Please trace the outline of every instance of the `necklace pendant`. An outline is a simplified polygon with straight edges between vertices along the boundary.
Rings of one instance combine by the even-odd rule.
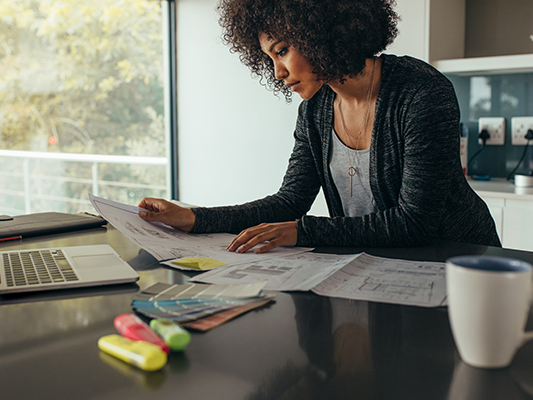
[[[348,173],[350,177],[350,197],[353,197],[353,178],[355,175],[357,171],[355,167],[354,166],[350,166],[348,169]]]

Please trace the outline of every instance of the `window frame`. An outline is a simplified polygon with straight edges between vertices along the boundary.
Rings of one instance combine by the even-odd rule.
[[[179,200],[179,181],[178,158],[178,130],[177,97],[177,36],[176,15],[177,9],[176,4],[176,0],[165,0],[167,3],[167,18],[168,36],[168,76],[167,78],[169,83],[168,88],[167,98],[169,110],[167,114],[169,142],[167,152],[169,169],[168,174],[170,195],[171,199]]]

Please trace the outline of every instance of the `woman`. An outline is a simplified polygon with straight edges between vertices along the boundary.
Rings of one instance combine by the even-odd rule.
[[[461,168],[459,153],[459,110],[453,86],[442,74],[424,62],[411,58],[380,54],[395,39],[397,19],[392,0],[221,0],[219,8],[225,40],[264,85],[290,100],[294,91],[302,98],[295,133],[295,144],[282,186],[275,195],[239,206],[185,209],[160,199],[144,199],[139,206],[150,210],[139,215],[149,221],[160,221],[187,232],[241,232],[228,247],[229,251],[244,252],[255,247],[255,252],[264,252],[280,246],[404,246],[425,244],[436,239],[500,246],[494,223],[485,204],[468,185]],[[325,194],[330,217],[306,216],[321,186]]]

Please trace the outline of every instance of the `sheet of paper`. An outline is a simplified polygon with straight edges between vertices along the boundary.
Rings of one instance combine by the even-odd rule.
[[[133,242],[154,256],[158,261],[178,259],[189,257],[211,258],[229,265],[234,265],[289,254],[299,254],[313,249],[303,248],[279,247],[265,254],[256,254],[252,252],[240,253],[228,252],[226,248],[236,235],[223,233],[211,234],[187,234],[161,223],[148,222],[139,217],[138,213],[141,208],[97,197],[89,194],[89,198],[93,206],[98,213]]]
[[[376,257],[363,253],[347,256],[313,253],[304,253],[299,255],[285,257],[229,267],[219,270],[211,270],[192,279],[197,282],[223,284],[260,282],[267,279],[265,289],[282,291],[301,290],[311,290],[317,294],[333,297],[429,307],[445,306],[446,293],[445,280],[445,264],[437,262],[420,262]]]
[[[437,262],[428,262],[410,261],[377,257],[362,253],[357,258],[312,289],[312,291],[320,295],[350,299],[430,307],[435,307],[445,305],[446,296],[445,275],[445,263]]]
[[[300,254],[261,260],[213,270],[203,273],[191,281],[215,284],[239,284],[267,281],[265,289],[281,291],[308,291],[354,259],[358,255],[338,255],[306,252]]]

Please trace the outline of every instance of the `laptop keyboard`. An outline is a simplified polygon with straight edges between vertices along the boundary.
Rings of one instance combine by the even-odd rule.
[[[77,281],[78,277],[60,249],[55,250],[28,251],[14,252],[10,252],[2,254],[7,286],[20,286]]]

